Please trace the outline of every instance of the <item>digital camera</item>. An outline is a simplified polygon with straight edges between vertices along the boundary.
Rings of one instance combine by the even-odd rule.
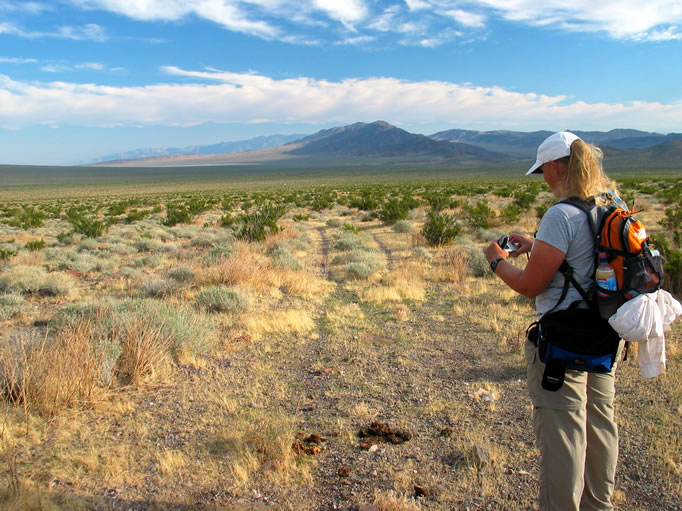
[[[510,253],[517,251],[520,247],[520,245],[514,243],[509,241],[508,235],[502,235],[497,241],[498,245],[504,250]]]

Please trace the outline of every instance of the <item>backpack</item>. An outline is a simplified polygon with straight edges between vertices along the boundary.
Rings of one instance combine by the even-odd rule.
[[[646,230],[642,222],[634,216],[635,211],[629,211],[624,202],[617,198],[613,198],[609,206],[597,206],[593,200],[588,201],[576,198],[569,198],[560,202],[579,208],[587,214],[595,242],[595,258],[594,271],[596,272],[600,253],[606,254],[609,266],[614,270],[617,282],[617,290],[611,290],[600,287],[593,272],[593,290],[585,291],[573,280],[565,262],[560,269],[569,282],[574,285],[585,301],[596,303],[603,319],[608,319],[622,304],[640,294],[649,293],[659,290],[663,283],[663,265],[660,254],[649,246]]]
[[[639,294],[653,292],[661,287],[663,280],[662,261],[657,251],[651,250],[644,226],[620,199],[615,199],[610,206],[597,206],[594,200],[589,201],[576,198],[568,198],[561,202],[578,208],[587,214],[594,239],[594,255],[595,261],[591,289],[584,290],[573,277],[573,270],[565,259],[559,269],[565,278],[561,296],[555,305],[527,330],[528,339],[538,346],[539,358],[546,364],[541,385],[545,390],[556,391],[562,386],[566,369],[600,373],[607,373],[611,371],[620,347],[620,337],[606,320],[626,301]],[[616,275],[617,289],[612,291],[599,286],[596,279],[596,271],[600,253],[605,253]],[[573,303],[565,310],[555,311],[556,307],[565,299],[570,285],[574,286],[589,308],[579,309],[580,300]],[[625,352],[627,357],[627,342]]]

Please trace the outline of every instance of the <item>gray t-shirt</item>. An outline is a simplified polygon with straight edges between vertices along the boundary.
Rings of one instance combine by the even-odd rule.
[[[594,264],[594,245],[593,238],[587,215],[575,206],[564,204],[556,204],[548,210],[542,219],[535,238],[546,242],[566,254],[566,261],[574,269],[574,277],[581,287],[589,293],[592,283],[592,275]],[[538,318],[554,307],[561,295],[565,280],[563,274],[557,272],[552,279],[546,289],[536,296],[536,311]],[[567,309],[572,302],[583,299],[573,285],[569,285],[568,294],[555,310]],[[580,307],[585,307],[584,302]]]

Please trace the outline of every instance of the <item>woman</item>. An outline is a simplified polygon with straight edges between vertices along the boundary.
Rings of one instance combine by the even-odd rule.
[[[540,509],[565,511],[612,510],[611,497],[613,492],[618,449],[618,437],[614,414],[614,368],[608,375],[567,370],[564,383],[558,391],[550,392],[541,386],[544,364],[539,359],[536,346],[527,340],[525,348],[529,392],[534,406],[533,421],[537,442],[541,453],[540,470]],[[521,246],[511,257],[530,252],[530,257],[524,270],[505,261],[509,254],[494,242],[485,251],[492,270],[511,288],[524,296],[536,298],[536,313],[539,318],[559,302],[564,284],[564,275],[557,270],[565,259],[574,270],[574,277],[583,289],[589,289],[594,265],[593,238],[587,215],[576,207],[566,204],[556,204],[548,210],[541,220],[535,239],[517,234],[510,235],[509,240]],[[615,191],[614,185],[603,173],[601,166],[601,151],[569,132],[559,132],[548,137],[538,148],[536,162],[526,174],[541,173],[556,197],[598,198],[609,191]],[[577,290],[570,285],[568,294],[554,310],[562,310],[581,298]]]

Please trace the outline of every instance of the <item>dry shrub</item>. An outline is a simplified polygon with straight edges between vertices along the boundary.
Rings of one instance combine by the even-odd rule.
[[[268,236],[265,243],[267,248],[270,249],[278,244],[283,241],[300,239],[301,232],[291,226],[287,226],[280,231],[274,234]]]
[[[200,276],[204,281],[210,284],[221,284],[229,286],[239,286],[262,290],[276,286],[277,280],[266,256],[247,243],[241,242],[235,244],[235,249],[231,256],[204,270]]]
[[[460,282],[470,275],[470,256],[466,251],[457,246],[453,246],[439,251],[434,259],[434,263],[427,275],[428,280],[436,282]]]
[[[165,335],[161,327],[152,325],[140,319],[135,319],[130,323],[123,326],[117,336],[121,341],[121,355],[118,362],[118,369],[121,376],[138,387],[146,376],[153,375],[155,368],[167,357],[171,350],[172,341],[170,337]]]
[[[91,341],[93,333],[93,324],[89,321],[85,320],[67,325],[56,334],[52,341],[46,336],[41,339],[36,338],[36,333],[20,335],[5,342],[0,350],[0,364],[2,369],[3,396],[11,402],[23,404],[25,410],[31,409],[48,416],[54,415],[62,409],[92,402],[100,380],[101,354],[95,350]]]
[[[20,251],[13,257],[12,262],[13,265],[27,266],[34,267],[41,267],[44,263],[44,256],[41,252],[33,251]]]

